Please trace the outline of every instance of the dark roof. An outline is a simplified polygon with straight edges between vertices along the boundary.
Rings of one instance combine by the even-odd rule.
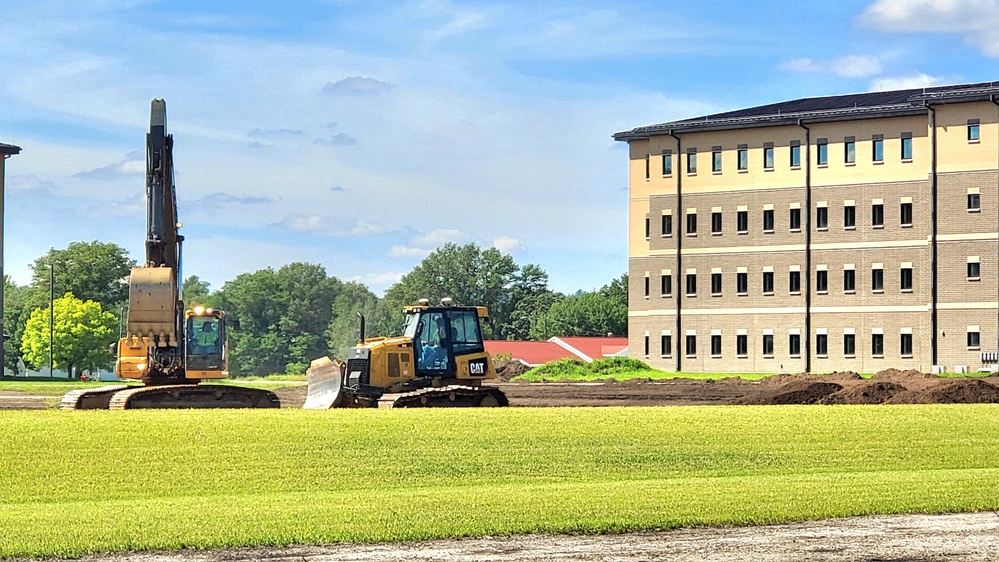
[[[627,131],[615,133],[614,140],[625,141],[648,138],[653,135],[695,131],[733,129],[828,121],[923,114],[927,105],[985,100],[999,98],[999,82],[982,83],[852,94],[799,99],[664,123],[640,127]]]
[[[17,146],[0,143],[0,154],[7,155],[15,155],[20,153],[21,148]]]

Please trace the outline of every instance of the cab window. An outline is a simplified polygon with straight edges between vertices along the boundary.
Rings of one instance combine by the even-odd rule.
[[[478,323],[476,311],[456,311],[451,313],[451,325],[453,338],[454,340],[453,347],[455,355],[460,355],[484,351]]]

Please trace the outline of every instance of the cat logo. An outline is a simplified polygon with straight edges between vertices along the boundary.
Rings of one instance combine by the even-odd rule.
[[[483,360],[477,360],[469,363],[469,369],[470,375],[477,376],[484,376],[486,372],[486,362]]]

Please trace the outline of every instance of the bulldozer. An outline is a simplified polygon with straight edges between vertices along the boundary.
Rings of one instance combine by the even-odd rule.
[[[450,298],[443,298],[438,306],[430,306],[429,299],[420,299],[416,305],[403,307],[405,321],[401,336],[366,338],[364,316],[358,312],[360,326],[358,343],[349,350],[346,362],[323,357],[312,361],[307,373],[308,393],[304,409],[357,408],[466,407],[499,407],[508,405],[507,397],[499,388],[481,384],[496,377],[491,356],[484,348],[480,321],[488,317],[488,308],[480,306],[455,306]]]
[[[270,391],[226,385],[202,385],[203,381],[228,378],[227,318],[223,311],[198,306],[186,310],[181,299],[181,246],[184,238],[179,232],[172,156],[173,136],[167,133],[165,100],[155,98],[151,103],[150,126],[146,144],[146,164],[147,239],[144,265],[132,269],[129,281],[129,303],[125,331],[114,348],[117,354],[115,373],[121,379],[141,381],[143,385],[115,385],[71,391],[64,396],[60,404],[61,409],[211,408],[269,408],[281,406],[278,398]]]

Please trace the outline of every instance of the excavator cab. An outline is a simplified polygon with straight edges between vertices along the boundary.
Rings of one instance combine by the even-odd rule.
[[[187,337],[186,348],[186,377],[193,380],[226,378],[228,376],[226,338],[226,326],[224,312],[199,306],[185,312]]]

